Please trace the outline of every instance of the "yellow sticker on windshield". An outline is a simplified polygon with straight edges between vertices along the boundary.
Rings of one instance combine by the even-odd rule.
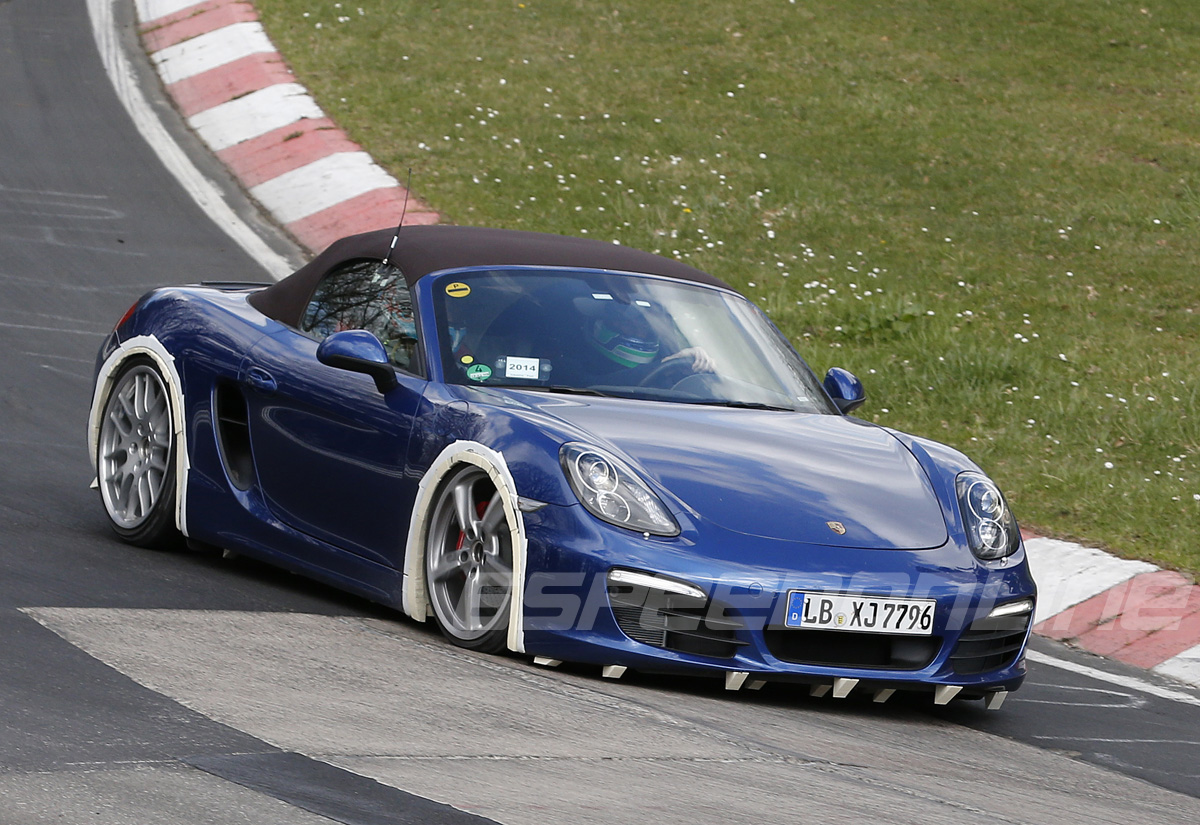
[[[449,284],[446,288],[446,294],[451,297],[458,298],[467,297],[471,291],[470,287],[466,284],[459,282]]]

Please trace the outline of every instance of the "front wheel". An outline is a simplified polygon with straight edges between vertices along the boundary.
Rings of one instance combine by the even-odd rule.
[[[441,487],[432,510],[425,548],[425,570],[429,595],[436,619],[444,635],[458,646],[483,652],[497,652],[505,648],[512,589],[512,551],[511,530],[501,493],[482,469],[468,464],[455,470]]]
[[[103,504],[111,526],[119,537],[132,544],[148,547],[162,547],[177,541],[179,536],[175,526],[176,478],[175,442],[170,393],[159,370],[149,359],[138,357],[130,360],[121,370],[106,401],[100,424],[97,452],[98,481]]]

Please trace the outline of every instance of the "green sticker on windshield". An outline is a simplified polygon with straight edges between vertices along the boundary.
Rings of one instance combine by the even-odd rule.
[[[482,382],[488,380],[492,375],[492,369],[485,364],[475,364],[468,368],[466,372],[467,376],[470,380]]]

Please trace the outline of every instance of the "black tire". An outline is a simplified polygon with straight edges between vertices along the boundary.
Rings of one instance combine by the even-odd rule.
[[[118,537],[131,544],[158,549],[174,548],[183,542],[175,523],[177,476],[176,445],[173,422],[173,403],[168,386],[159,368],[149,357],[135,356],[123,364],[105,401],[99,425],[96,461],[101,500],[111,527]]]
[[[500,652],[506,648],[512,589],[512,547],[510,527],[501,495],[486,472],[473,465],[462,465],[454,470],[440,486],[430,513],[424,551],[424,564],[429,597],[438,626],[449,640],[460,647],[487,653]]]

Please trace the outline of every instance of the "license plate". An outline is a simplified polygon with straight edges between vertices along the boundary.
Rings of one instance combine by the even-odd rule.
[[[935,600],[866,597],[850,595],[789,591],[785,627],[836,630],[889,634],[932,635]]]

